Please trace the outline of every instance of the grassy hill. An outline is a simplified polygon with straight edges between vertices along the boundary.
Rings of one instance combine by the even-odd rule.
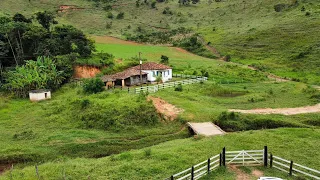
[[[320,54],[320,48],[318,39],[320,24],[319,18],[320,8],[317,0],[304,1],[282,0],[261,1],[257,0],[248,1],[236,0],[224,0],[220,2],[214,2],[210,5],[205,1],[201,1],[199,4],[187,6],[179,6],[177,1],[168,1],[165,3],[157,3],[155,8],[141,2],[140,6],[136,8],[136,1],[132,0],[128,1],[118,0],[108,4],[83,0],[51,1],[47,0],[17,1],[5,0],[0,2],[0,6],[4,7],[1,11],[2,14],[12,14],[19,12],[29,15],[37,11],[44,10],[56,11],[60,5],[75,5],[85,9],[75,10],[70,10],[65,12],[57,13],[58,19],[61,23],[71,24],[81,29],[90,34],[103,35],[109,35],[126,38],[129,35],[144,34],[152,32],[166,31],[180,27],[192,28],[194,32],[198,33],[223,55],[230,54],[233,61],[242,63],[252,65],[264,71],[271,72],[281,76],[293,78],[298,81],[302,81],[316,84],[320,83],[319,75],[320,69],[320,63],[318,58]],[[112,13],[116,17],[120,12],[124,12],[124,19],[108,18],[108,14]],[[163,10],[169,6],[171,14],[163,14]],[[108,5],[112,6],[112,10],[105,10]]]
[[[319,167],[319,163],[318,159],[313,157],[319,157],[318,145],[319,139],[319,130],[315,129],[279,129],[275,130],[252,131],[228,134],[224,136],[219,136],[208,138],[192,138],[180,140],[176,140],[164,143],[144,149],[131,151],[108,157],[97,159],[87,159],[83,158],[71,159],[63,159],[39,165],[39,174],[42,179],[63,179],[64,176],[69,179],[87,179],[90,175],[90,179],[164,179],[175,173],[179,172],[212,156],[219,153],[224,146],[229,150],[256,149],[262,149],[264,145],[268,145],[270,152],[278,156],[298,162],[313,168]],[[4,176],[0,176],[0,180],[9,178],[11,173],[14,179],[35,179],[36,175],[34,166],[30,166],[23,169],[16,169],[11,172],[6,172]],[[284,173],[283,177],[288,178]]]

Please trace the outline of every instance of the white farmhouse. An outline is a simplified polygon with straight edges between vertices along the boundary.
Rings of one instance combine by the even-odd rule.
[[[171,67],[166,65],[160,64],[153,62],[146,62],[148,63],[143,63],[141,66],[141,71],[148,74],[147,76],[147,80],[151,82],[157,81],[156,80],[158,75],[162,77],[162,82],[164,82],[168,81],[172,79],[172,69]],[[140,70],[140,65],[137,66],[133,67],[131,68],[133,69]]]
[[[51,99],[51,94],[50,90],[40,89],[42,90],[34,90],[29,92],[29,96],[31,101],[40,101],[42,100]]]

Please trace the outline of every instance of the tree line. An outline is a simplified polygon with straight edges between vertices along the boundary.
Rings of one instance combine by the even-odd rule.
[[[83,32],[70,25],[59,25],[53,13],[44,11],[35,13],[33,17],[28,18],[23,15],[18,13],[11,17],[4,16],[0,18],[0,87],[11,92],[20,97],[26,97],[28,91],[33,89],[46,88],[55,89],[72,76],[72,67],[77,57],[84,58],[90,57],[95,49],[93,41],[87,38]]]

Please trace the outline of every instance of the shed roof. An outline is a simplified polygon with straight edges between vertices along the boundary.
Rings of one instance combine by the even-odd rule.
[[[36,90],[32,90],[28,92],[30,93],[43,93],[50,92],[50,90],[48,89],[40,89]]]
[[[143,63],[141,67],[142,70],[161,70],[172,69],[171,67],[166,65],[153,62],[145,62],[147,63]],[[140,65],[136,65],[138,66],[135,66],[129,69],[133,69],[140,70]]]
[[[128,78],[132,76],[135,76],[140,75],[140,70],[138,70],[130,68],[126,70],[115,74],[102,76],[101,79],[103,82],[114,81],[118,79],[124,79]],[[141,73],[142,75],[146,75],[148,73],[142,72]]]

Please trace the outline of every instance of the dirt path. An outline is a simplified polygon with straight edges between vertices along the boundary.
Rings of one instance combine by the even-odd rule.
[[[173,105],[168,103],[160,98],[156,98],[156,97],[149,96],[148,99],[148,100],[152,100],[153,104],[159,113],[163,115],[165,119],[169,120],[173,120],[177,118],[179,114],[183,112],[185,110],[176,107]]]
[[[250,173],[252,174],[248,174],[243,171],[236,166],[234,165],[230,165],[229,167],[231,171],[235,172],[236,174],[236,180],[245,180],[256,179],[262,176],[263,176],[264,173],[262,171],[256,170],[254,170]]]
[[[320,104],[316,104],[318,105],[310,106],[301,107],[293,108],[283,108],[273,109],[269,108],[261,109],[243,110],[235,109],[229,109],[229,112],[238,112],[248,114],[275,114],[292,115],[310,113],[319,113],[320,111]]]
[[[320,86],[314,85],[312,87],[320,91]]]

